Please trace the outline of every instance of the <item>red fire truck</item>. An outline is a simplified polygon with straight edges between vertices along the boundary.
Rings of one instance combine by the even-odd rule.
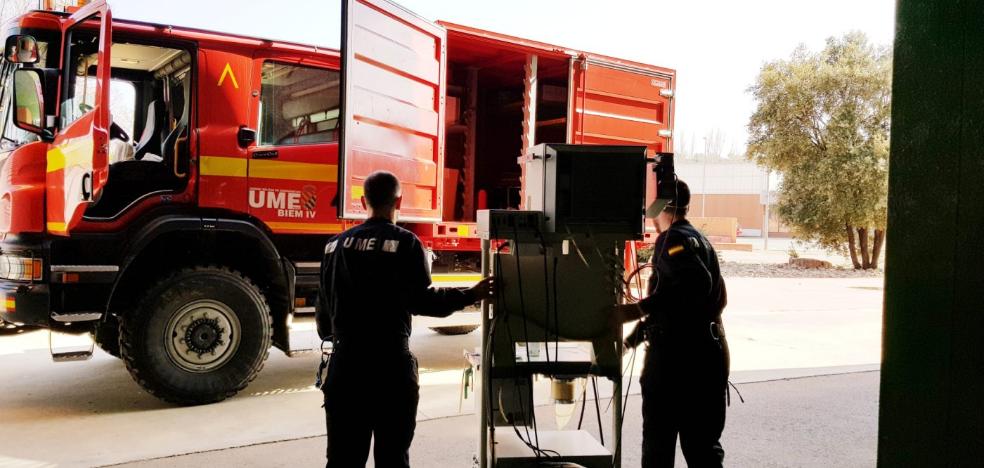
[[[342,50],[170,26],[114,19],[106,2],[93,2],[72,12],[32,11],[4,25],[5,46],[0,81],[2,127],[0,187],[0,322],[44,327],[63,333],[91,334],[104,350],[123,359],[135,380],[150,393],[170,402],[193,404],[219,401],[244,388],[260,371],[272,345],[290,353],[292,319],[312,311],[318,288],[319,261],[328,238],[367,216],[360,203],[363,178],[376,169],[392,170],[405,183],[401,220],[437,252],[478,252],[474,223],[477,208],[521,208],[524,178],[518,159],[535,143],[554,142],[646,145],[652,153],[671,150],[675,71],[448,23],[431,23],[386,0],[343,0]],[[88,357],[82,354],[57,354],[58,359]]]

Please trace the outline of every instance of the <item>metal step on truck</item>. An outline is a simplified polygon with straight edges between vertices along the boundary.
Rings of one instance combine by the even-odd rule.
[[[391,170],[405,183],[401,219],[441,258],[478,258],[479,244],[474,222],[478,210],[523,207],[522,155],[537,143],[629,144],[646,146],[651,154],[671,150],[675,71],[452,24],[430,22],[386,0],[342,0],[342,50],[172,26],[114,19],[105,1],[90,2],[69,12],[35,10],[5,24],[0,91],[0,322],[17,326],[39,326],[61,334],[91,335],[102,350],[123,359],[133,378],[152,395],[181,405],[218,402],[245,388],[261,369],[272,345],[290,354],[312,347],[318,340],[299,337],[297,323],[311,318],[319,285],[319,263],[327,240],[367,216],[360,203],[363,179],[375,169]],[[55,360],[85,359],[93,353],[90,347],[77,351],[53,349]]]

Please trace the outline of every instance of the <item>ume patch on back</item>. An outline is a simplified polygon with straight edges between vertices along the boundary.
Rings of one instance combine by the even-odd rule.
[[[348,237],[342,241],[342,248],[360,251],[371,251],[380,250],[389,253],[397,253],[400,240],[382,240],[375,238],[364,238]],[[338,240],[334,240],[326,244],[325,253],[332,253],[337,249]]]

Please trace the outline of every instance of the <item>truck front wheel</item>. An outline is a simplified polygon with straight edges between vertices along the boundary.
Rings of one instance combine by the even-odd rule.
[[[133,312],[122,317],[120,338],[122,357],[131,376],[148,392],[166,401],[185,405],[204,404],[220,401],[235,394],[247,386],[261,370],[270,350],[272,329],[269,306],[257,286],[238,272],[218,267],[198,267],[178,271],[149,289]]]

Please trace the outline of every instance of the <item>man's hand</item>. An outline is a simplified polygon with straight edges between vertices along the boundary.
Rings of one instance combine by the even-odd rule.
[[[488,277],[483,279],[469,290],[475,297],[477,301],[491,299],[495,293],[494,284],[495,282],[493,277]]]

